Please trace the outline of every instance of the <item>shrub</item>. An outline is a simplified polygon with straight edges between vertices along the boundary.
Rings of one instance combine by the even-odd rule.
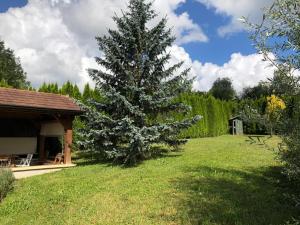
[[[279,154],[280,158],[284,164],[285,168],[284,167],[284,172],[290,180],[300,188],[300,96],[296,97],[291,97],[286,99],[287,104],[287,108],[282,115],[281,120],[278,124],[279,135],[283,138],[284,147],[280,148]]]
[[[243,117],[244,129],[244,133],[249,134],[256,134],[265,135],[269,133],[268,130],[268,124],[266,119],[264,115],[266,115],[267,102],[267,98],[263,96],[257,99],[244,99],[239,102],[238,107],[239,114]]]
[[[12,172],[10,170],[6,169],[0,169],[0,202],[6,197],[7,193],[13,189],[13,184],[15,179]]]

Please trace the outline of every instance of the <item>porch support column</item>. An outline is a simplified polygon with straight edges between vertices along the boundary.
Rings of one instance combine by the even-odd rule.
[[[46,158],[45,147],[45,136],[40,135],[39,138],[39,158],[40,162],[45,162]]]
[[[64,127],[65,132],[64,135],[64,164],[71,164],[71,153],[72,139],[73,134],[72,127],[73,117],[71,117],[61,120],[61,122]]]
[[[65,139],[64,146],[64,164],[71,164],[71,153],[72,137],[72,129],[68,129],[65,131],[64,138]]]

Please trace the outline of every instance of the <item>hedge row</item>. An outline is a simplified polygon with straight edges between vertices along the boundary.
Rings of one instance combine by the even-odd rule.
[[[186,115],[178,113],[175,116],[176,119],[181,120],[185,118],[190,117],[197,115],[201,115],[203,118],[196,124],[190,128],[182,132],[180,136],[182,138],[187,138],[210,137],[217,136],[229,133],[229,123],[228,121],[234,113],[235,109],[235,104],[232,102],[218,100],[211,96],[201,95],[197,93],[187,93],[179,96],[179,101],[191,106],[191,111]]]

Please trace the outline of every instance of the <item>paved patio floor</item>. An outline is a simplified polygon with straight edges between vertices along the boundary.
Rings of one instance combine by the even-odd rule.
[[[62,170],[63,169],[44,169],[40,170],[35,170],[27,171],[13,172],[14,175],[16,179],[20,179],[29,177],[39,175],[55,172]]]

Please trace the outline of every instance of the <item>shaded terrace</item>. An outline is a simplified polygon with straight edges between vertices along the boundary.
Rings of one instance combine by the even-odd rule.
[[[71,157],[72,135],[72,124],[75,116],[81,113],[80,107],[70,98],[62,95],[23,90],[4,88],[0,88],[0,157],[10,159],[10,166],[15,166],[19,158],[30,154],[34,154],[34,159],[30,165],[42,165],[53,164],[53,156],[60,153],[63,165],[72,165]],[[50,146],[54,139],[60,145]]]

